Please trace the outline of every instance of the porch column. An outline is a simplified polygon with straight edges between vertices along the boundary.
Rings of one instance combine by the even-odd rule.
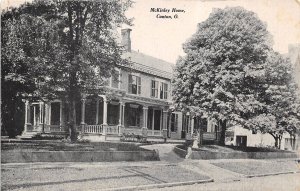
[[[33,125],[35,128],[36,124],[36,105],[33,106],[34,111],[33,115],[34,113],[34,119],[33,117],[34,121],[33,119]]]
[[[119,102],[119,120],[118,125],[121,126],[122,126],[122,121],[123,113],[122,112],[123,110],[122,106],[123,108],[123,103],[121,102]]]
[[[194,124],[195,116],[192,116],[191,119],[191,135],[193,135],[194,129]]]
[[[107,96],[103,96],[103,135],[105,135],[106,135],[106,128],[108,124],[107,121],[107,113],[108,101],[106,97]],[[105,140],[106,140],[106,136],[105,136]]]
[[[163,110],[163,114],[162,119],[163,120],[162,123],[163,121],[162,125],[163,123],[162,127],[163,125],[162,129],[162,133],[164,140],[165,143],[166,141],[168,136],[167,133],[168,132],[167,127],[168,129],[167,124],[168,111],[167,110]]]
[[[118,131],[119,137],[122,133],[122,121],[123,113],[122,115],[123,108],[123,104],[120,100],[119,105],[119,118],[118,127]]]
[[[99,122],[99,98],[97,98],[96,101],[96,119],[95,120],[97,126]]]
[[[147,120],[148,116],[148,107],[144,106],[143,109],[143,128],[147,128],[147,122],[148,118]]]
[[[147,137],[148,133],[147,125],[148,117],[148,108],[147,106],[143,106],[143,122],[142,131],[142,135],[143,137]]]
[[[121,124],[123,128],[125,124],[125,103],[122,103],[122,121]]]
[[[43,123],[42,122],[42,107],[43,103],[41,102],[39,102],[39,124]]]
[[[86,99],[84,98],[80,101],[82,101],[81,114],[81,125],[84,125],[85,123],[85,105]]]
[[[64,108],[63,110],[64,105],[62,101],[60,103],[60,131],[62,131],[62,127],[64,126],[64,114],[63,112]]]
[[[108,125],[107,122],[107,107],[108,103],[106,102],[108,102],[105,95],[104,97],[103,95],[103,125]]]
[[[190,129],[190,113],[188,112],[187,111],[185,120],[186,130],[186,135],[189,133]]]
[[[45,116],[44,121],[44,125],[45,125],[44,130],[45,132],[45,127],[46,129],[48,124],[49,126],[49,112],[50,114],[49,108],[49,104],[47,101],[45,104],[45,112],[44,116]]]
[[[28,126],[30,122],[29,123],[30,119],[29,121],[30,113],[30,108],[28,100],[26,100],[25,103],[25,121],[24,128],[24,132],[27,132],[27,126]]]
[[[27,123],[31,125],[33,125],[33,123],[31,123],[31,105],[27,100],[28,104],[28,107],[27,105],[28,109],[27,118]]]
[[[84,133],[85,121],[85,104],[86,100],[87,99],[83,98],[80,100],[82,101],[81,114],[81,133]]]
[[[41,131],[43,132],[44,131],[43,127],[44,121],[44,104],[45,103],[41,102],[39,104],[40,113],[38,114],[40,114],[39,121],[39,126]]]
[[[48,118],[49,122],[48,120],[49,123],[47,124],[51,125],[51,109],[52,111],[51,106],[51,101],[49,104],[49,114]],[[50,127],[49,128],[50,130]]]

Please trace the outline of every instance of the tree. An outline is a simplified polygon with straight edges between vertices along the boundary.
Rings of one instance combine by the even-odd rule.
[[[22,102],[23,94],[28,93],[26,94],[32,93],[35,89],[35,84],[33,79],[28,71],[30,70],[30,63],[25,58],[25,53],[23,50],[27,48],[23,46],[23,42],[20,38],[21,31],[16,28],[17,23],[14,18],[20,14],[14,9],[10,10],[12,11],[2,12],[1,17],[1,75],[1,80],[2,84],[1,89],[1,98],[2,96],[1,105],[1,116],[2,122],[1,129],[2,135],[7,135],[12,138],[21,133],[23,129],[24,123],[24,118],[22,117],[24,110]]]
[[[268,116],[263,116],[263,117],[268,119],[272,118],[276,125],[270,125],[262,129],[260,124],[261,120],[255,119],[251,122],[257,124],[262,132],[268,133],[274,137],[275,141],[275,147],[280,148],[281,140],[284,132],[288,132],[295,141],[295,136],[296,132],[300,129],[300,106],[299,99],[298,88],[293,77],[292,72],[293,68],[289,59],[285,58],[278,53],[274,52],[270,52],[267,61],[265,76],[266,89],[263,101],[266,105]],[[262,119],[262,115],[257,117]]]
[[[130,0],[122,2],[117,0],[109,1],[61,1],[53,0],[51,1],[35,1],[31,4],[26,4],[16,11],[21,12],[16,18],[9,19],[17,23],[11,32],[20,31],[18,39],[23,43],[16,48],[24,53],[24,59],[30,63],[30,69],[28,72],[37,84],[37,90],[34,95],[51,99],[55,97],[66,100],[68,124],[70,124],[71,140],[76,141],[75,114],[76,116],[75,104],[81,97],[85,93],[99,93],[99,88],[109,76],[115,72],[115,66],[127,63],[121,59],[122,47],[117,42],[115,29],[121,26],[122,23],[131,24],[131,19],[126,18],[124,11],[128,9],[132,3]],[[10,33],[6,35],[10,38]]]
[[[259,20],[255,14],[240,7],[216,9],[212,12],[207,20],[199,24],[197,31],[184,45],[183,48],[186,55],[177,61],[173,83],[173,93],[176,106],[182,110],[190,110],[199,114],[205,114],[220,121],[229,120],[242,123],[256,115],[264,112],[264,104],[259,100],[264,93],[264,70],[268,53],[271,48],[271,38],[264,23]],[[226,126],[222,125],[224,135]],[[221,143],[224,144],[224,138]]]

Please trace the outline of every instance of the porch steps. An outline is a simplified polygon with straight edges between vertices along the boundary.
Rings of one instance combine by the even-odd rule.
[[[18,138],[23,139],[32,139],[36,137],[42,133],[39,132],[34,131],[30,132],[21,133],[23,134],[20,136],[18,136]]]
[[[65,138],[66,134],[67,133],[61,132],[44,133],[40,132],[26,132],[24,133],[20,136],[17,137],[24,140],[33,139],[43,139],[47,140],[52,139],[61,139]]]

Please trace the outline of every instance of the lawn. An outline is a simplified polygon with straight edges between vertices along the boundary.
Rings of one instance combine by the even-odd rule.
[[[36,140],[34,141],[26,141],[10,142],[12,143],[6,142],[2,142],[1,145],[1,150],[4,151],[15,151],[19,150],[26,151],[142,151],[146,149],[144,149],[140,147],[136,144],[132,143],[116,142],[117,143],[111,142],[87,143],[70,143],[56,140],[46,141],[40,141]]]
[[[230,146],[226,145],[224,146],[216,145],[203,145],[198,149],[193,148],[193,150],[205,150],[213,152],[291,152],[289,151],[281,150],[273,148],[261,147],[244,147]],[[178,145],[177,147],[183,149],[183,150],[187,150],[191,145],[192,144],[188,142],[182,145]]]
[[[296,162],[294,161],[284,161],[280,162],[270,161],[246,161],[248,160],[240,162],[236,161],[232,162],[233,161],[223,162],[213,162],[212,164],[221,168],[222,168],[238,173],[248,175],[264,174],[273,173],[283,172],[292,171],[298,171],[299,169]]]

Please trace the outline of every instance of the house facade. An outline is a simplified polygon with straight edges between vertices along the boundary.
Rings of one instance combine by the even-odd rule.
[[[127,51],[122,56],[131,62],[130,66],[117,68],[117,75],[108,79],[105,88],[105,94],[96,96],[84,95],[82,101],[76,104],[76,120],[77,130],[80,134],[81,138],[97,141],[113,139],[119,139],[123,134],[145,135],[149,138],[189,139],[191,139],[193,132],[200,128],[201,123],[198,118],[189,113],[175,112],[172,108],[171,81],[173,69],[173,64],[167,62],[144,54],[131,49],[130,29],[122,29],[122,43]],[[68,129],[64,123],[66,116],[64,115],[66,108],[63,100],[42,100],[30,102],[27,100],[25,103],[25,125],[22,137],[29,138],[39,134],[68,134]],[[203,137],[209,140],[215,140],[217,137],[217,132],[213,123],[211,121],[201,124],[208,130]]]

